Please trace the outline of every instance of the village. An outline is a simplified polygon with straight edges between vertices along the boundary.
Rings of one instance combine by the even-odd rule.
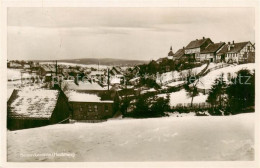
[[[130,117],[139,118],[160,117],[165,115],[168,110],[167,115],[183,116],[195,111],[194,115],[210,115],[208,111],[212,106],[207,100],[211,88],[215,80],[222,74],[226,82],[230,82],[231,78],[236,77],[236,73],[240,70],[246,69],[253,73],[255,68],[254,64],[255,58],[255,45],[250,42],[223,42],[215,43],[209,38],[204,37],[192,41],[186,46],[174,52],[171,46],[168,55],[155,61],[153,60],[147,64],[127,66],[104,66],[99,64],[93,65],[73,64],[56,61],[51,62],[21,61],[9,60],[7,64],[8,70],[8,93],[7,98],[8,110],[8,129],[13,130],[37,127],[59,123],[84,122],[101,122],[111,118]],[[138,105],[137,99],[141,97],[148,99],[151,107],[154,103],[159,106],[153,111],[137,114],[136,110]],[[189,83],[190,91],[185,88],[188,76],[197,78]],[[165,100],[166,105],[159,104],[160,100]],[[196,82],[196,95],[193,87]],[[191,96],[187,96],[189,91]]]

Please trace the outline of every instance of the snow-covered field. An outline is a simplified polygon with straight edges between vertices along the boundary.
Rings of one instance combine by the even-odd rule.
[[[99,67],[99,69],[103,69],[112,68],[112,66],[103,65],[93,64],[87,64],[89,65],[84,64],[70,63],[62,62],[58,62],[59,65],[72,66],[77,66],[87,68],[92,68],[90,67],[98,69]],[[55,64],[55,62],[40,62],[40,64]]]
[[[227,81],[228,73],[230,73],[231,77],[234,77],[239,70],[246,69],[250,70],[252,72],[255,68],[255,64],[253,63],[249,63],[247,64],[235,65],[231,65],[227,67],[215,70],[210,72],[205,76],[201,78],[200,77],[200,81],[197,86],[202,89],[210,89],[216,78],[220,77],[220,76],[223,72],[224,76],[224,80]]]
[[[8,80],[12,81],[15,80],[20,80],[22,76],[22,78],[30,78],[34,75],[32,75],[28,73],[21,73],[22,70],[20,69],[9,69],[8,67],[7,72],[7,76]]]
[[[9,161],[106,161],[222,161],[245,160],[254,160],[254,113],[231,116],[184,117],[169,117],[150,119],[131,119],[111,120],[101,123],[86,123],[62,124],[17,131],[8,131],[7,137],[8,139],[7,157]]]
[[[182,89],[182,90],[175,92],[170,93],[170,106],[175,106],[179,104],[191,103],[191,99],[192,99],[191,97],[187,96],[187,91],[186,93],[185,89]],[[199,93],[199,95],[194,97],[193,99],[193,103],[205,103],[208,96],[209,95],[204,95],[201,93]],[[166,98],[166,95],[168,94],[160,94],[157,96]]]

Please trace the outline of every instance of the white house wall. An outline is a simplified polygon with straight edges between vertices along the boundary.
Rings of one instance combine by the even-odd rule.
[[[200,48],[195,48],[193,49],[185,49],[185,54],[191,54],[196,53],[200,53]]]

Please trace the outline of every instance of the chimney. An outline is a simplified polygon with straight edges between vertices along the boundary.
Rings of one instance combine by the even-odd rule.
[[[203,37],[203,41],[205,38],[206,37]]]
[[[234,45],[234,41],[233,39],[233,43]]]
[[[228,42],[228,45],[230,45],[230,42]]]
[[[183,48],[184,49],[185,49],[184,45]]]
[[[198,41],[198,39],[195,40]]]

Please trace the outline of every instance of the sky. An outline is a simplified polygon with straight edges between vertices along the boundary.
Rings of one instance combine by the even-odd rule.
[[[237,42],[248,41],[255,42],[255,17],[254,8],[147,8],[80,8],[30,8],[14,7],[8,8],[7,19],[7,51],[9,60],[44,60],[88,58],[111,58],[141,60],[149,60],[156,59],[167,56],[171,45],[174,53],[183,46],[187,46],[190,41],[207,37],[216,43],[221,41],[226,42],[233,41]]]

